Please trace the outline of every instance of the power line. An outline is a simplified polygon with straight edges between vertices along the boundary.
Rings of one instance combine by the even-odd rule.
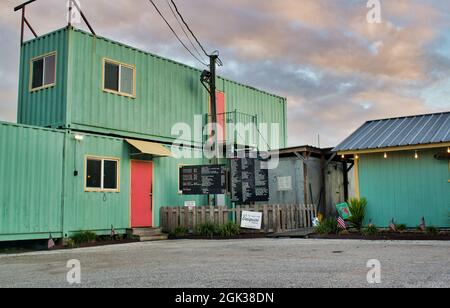
[[[167,3],[174,17],[177,21],[179,25],[189,42],[196,52],[199,57],[202,58],[203,56],[192,41],[189,37],[189,36],[176,13],[175,12],[169,0],[167,0]]]
[[[207,57],[209,57],[209,55],[204,48],[197,38],[193,32],[190,28],[186,21],[184,19],[181,13],[180,13],[176,4],[174,1],[175,0],[171,0],[171,2],[175,8],[175,9],[177,13],[180,17],[182,21],[195,40]]]
[[[202,64],[206,66],[208,66],[205,62],[201,60],[196,56],[193,53],[180,38],[173,28],[156,5],[153,0],[149,0],[149,1],[154,7],[158,13],[175,36],[180,43],[192,56],[193,57]]]

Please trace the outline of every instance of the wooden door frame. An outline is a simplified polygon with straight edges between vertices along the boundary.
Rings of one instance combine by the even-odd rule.
[[[152,221],[151,223],[153,228],[155,226],[154,222],[155,220],[154,211],[155,207],[154,198],[154,188],[153,190],[154,184],[154,163],[153,161],[136,159],[130,159],[130,173],[129,192],[130,190],[129,199],[129,225],[131,230],[133,228],[132,223],[132,166],[133,162],[146,163],[151,164],[152,166],[151,178],[152,188],[151,186],[152,194],[151,200],[152,204],[151,210],[152,216]]]

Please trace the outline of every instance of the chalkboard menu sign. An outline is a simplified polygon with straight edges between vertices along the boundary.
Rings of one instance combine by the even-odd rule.
[[[265,202],[269,201],[269,182],[268,169],[262,168],[263,161],[255,159],[231,159],[231,189],[232,201],[242,204],[247,204],[255,202]]]
[[[226,194],[226,169],[224,165],[207,165],[203,166],[185,166],[180,169],[180,189],[183,194],[188,195],[217,195]]]

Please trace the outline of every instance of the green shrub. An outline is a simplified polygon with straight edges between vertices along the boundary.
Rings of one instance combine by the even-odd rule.
[[[439,233],[437,228],[433,226],[430,226],[426,228],[426,232],[431,235],[437,235]]]
[[[96,241],[97,237],[98,236],[94,233],[89,231],[81,231],[76,233],[70,237],[74,242],[77,245],[85,243],[90,243]]]
[[[197,227],[196,234],[203,236],[210,237],[211,239],[215,235],[219,234],[218,229],[218,227],[214,224],[207,222],[209,223],[202,224]]]
[[[367,200],[364,198],[360,199],[350,199],[349,202],[349,208],[352,215],[348,220],[353,224],[356,229],[361,230],[365,217],[367,204]]]
[[[378,229],[375,225],[371,225],[369,226],[363,230],[363,234],[367,236],[371,236],[379,234],[378,233]]]
[[[70,238],[65,240],[64,247],[69,249],[76,248],[76,245],[73,239]]]
[[[236,224],[232,222],[227,223],[227,224],[219,226],[219,234],[223,237],[230,237],[234,236],[239,235],[241,230],[240,229],[239,225]]]
[[[332,218],[331,218],[324,220],[318,224],[320,225],[318,225],[315,229],[315,232],[319,234],[336,234],[339,232],[339,228],[338,228],[336,219]]]
[[[396,230],[399,231],[406,231],[407,229],[407,225],[405,224],[397,224],[396,226]]]
[[[189,232],[188,228],[184,227],[177,227],[171,234],[175,236],[186,236]]]

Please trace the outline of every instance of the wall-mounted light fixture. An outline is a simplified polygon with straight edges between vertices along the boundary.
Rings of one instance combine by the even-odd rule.
[[[358,160],[359,159],[359,155],[357,154],[354,156],[355,160]]]
[[[385,152],[383,157],[385,158],[383,159],[387,159],[388,157],[388,156],[387,152]]]
[[[450,147],[448,147],[447,152],[448,153],[450,154]]]
[[[75,140],[80,142],[84,140],[84,136],[82,135],[75,135],[74,138]]]
[[[417,161],[419,159],[419,155],[418,151],[415,151],[414,159],[415,158]]]

